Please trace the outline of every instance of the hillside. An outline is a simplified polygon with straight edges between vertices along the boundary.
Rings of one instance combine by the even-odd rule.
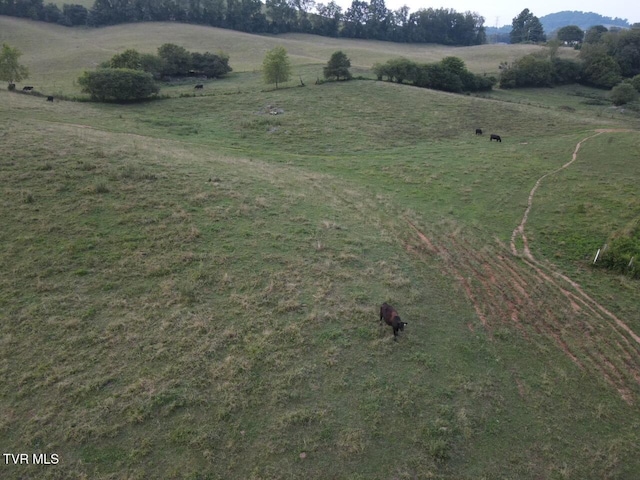
[[[587,13],[578,11],[563,11],[538,17],[543,26],[546,35],[551,35],[559,29],[565,26],[576,25],[584,31],[588,30],[591,26],[602,25],[608,28],[614,27],[623,28],[629,28],[630,25],[626,19],[606,17],[592,12]],[[501,41],[508,41],[512,27],[511,23],[498,28],[487,26],[486,29],[487,38],[489,42]]]
[[[608,28],[614,27],[629,28],[630,26],[627,19],[613,18],[591,12],[571,11],[563,11],[539,17],[546,33],[549,34],[565,26],[572,25],[576,25],[585,31],[591,27],[597,25],[602,25]]]
[[[637,187],[640,176],[640,117],[631,110],[613,109],[602,91],[573,86],[541,90],[495,91],[482,96],[456,95],[371,80],[370,65],[398,55],[424,62],[455,54],[477,73],[494,71],[498,63],[541,48],[509,45],[453,48],[328,39],[305,35],[263,36],[173,23],[128,25],[86,31],[0,17],[0,39],[19,47],[38,91],[77,94],[76,73],[128,48],[152,52],[162,43],[175,42],[192,51],[225,50],[235,71],[224,79],[207,81],[196,94],[191,79],[162,87],[168,99],[129,105],[60,101],[0,89],[0,311],[0,434],[3,452],[56,455],[56,465],[14,464],[11,455],[0,468],[2,479],[161,478],[184,479],[467,479],[636,478],[640,469],[640,316],[640,286],[631,277],[590,267],[596,250],[615,232],[627,227],[640,210]],[[284,44],[295,66],[292,81],[277,89],[261,80],[260,66],[265,49]],[[314,84],[331,53],[341,48],[364,80]],[[379,324],[379,304],[389,301],[408,324],[396,342],[389,326]],[[489,141],[488,133],[501,134],[501,143]]]

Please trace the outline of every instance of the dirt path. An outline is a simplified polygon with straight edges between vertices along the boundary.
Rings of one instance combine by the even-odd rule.
[[[571,160],[556,170],[548,173],[544,175],[537,180],[528,197],[527,207],[520,223],[512,233],[510,245],[512,253],[517,256],[519,255],[515,243],[518,237],[521,237],[523,242],[523,252],[524,256],[531,260],[534,260],[529,247],[527,238],[525,234],[525,227],[533,202],[534,196],[541,183],[544,179],[557,173],[567,168],[577,160],[578,153],[583,143],[595,137],[604,133],[627,132],[631,132],[634,130],[622,129],[598,129],[596,133],[583,139],[577,144],[572,156]]]
[[[544,175],[537,180],[529,195],[527,207],[520,223],[513,232],[509,247],[498,242],[494,245],[474,245],[472,238],[468,239],[456,232],[426,234],[412,220],[405,219],[416,235],[413,240],[419,245],[410,244],[408,250],[421,256],[435,258],[443,273],[455,279],[461,290],[471,303],[480,322],[490,335],[496,327],[506,324],[520,332],[522,336],[545,351],[548,341],[552,342],[581,370],[595,374],[611,385],[628,404],[635,404],[640,398],[640,336],[631,330],[627,324],[587,294],[579,284],[562,273],[551,263],[538,261],[531,252],[525,230],[536,192],[544,179],[567,168],[577,160],[579,151],[583,143],[599,135],[610,132],[627,132],[632,130],[598,130],[577,144],[570,161],[558,169]],[[518,238],[522,238],[522,253],[515,246]]]

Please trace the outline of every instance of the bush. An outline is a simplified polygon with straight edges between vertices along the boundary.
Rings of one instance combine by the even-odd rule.
[[[123,101],[136,100],[147,98],[159,92],[159,88],[155,83],[151,74],[143,71],[128,69],[113,69],[110,68],[93,71],[86,71],[78,80],[83,92],[90,94],[92,98],[102,101],[109,100]]]
[[[553,83],[553,70],[551,61],[547,58],[542,58],[533,54],[529,54],[515,61],[511,67],[503,68],[499,85],[503,88],[542,87],[550,87]]]
[[[607,248],[601,254],[596,265],[617,272],[629,275],[633,278],[640,279],[640,268],[638,265],[640,261],[640,217],[632,221],[623,229],[611,235],[607,242]]]
[[[571,84],[579,82],[582,69],[581,64],[573,60],[558,58],[556,57],[551,60],[552,68],[552,82],[557,85],[567,84]]]
[[[616,85],[621,81],[620,68],[614,58],[608,55],[596,53],[586,58],[582,74],[582,81],[589,85],[602,88],[611,88]]]
[[[218,78],[232,71],[232,69],[228,64],[229,56],[223,53],[215,54],[208,52],[202,54],[195,52],[191,54],[192,60],[192,69],[199,74],[204,75],[209,78]]]
[[[611,91],[609,96],[614,105],[618,106],[623,105],[629,103],[633,101],[638,97],[638,93],[632,84],[628,82],[624,82],[614,87]]]

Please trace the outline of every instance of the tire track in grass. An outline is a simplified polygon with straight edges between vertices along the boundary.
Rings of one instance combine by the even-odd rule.
[[[522,220],[513,232],[509,247],[497,241],[497,250],[488,247],[477,249],[455,233],[447,234],[438,233],[429,237],[410,220],[405,218],[421,243],[429,253],[438,257],[442,271],[457,280],[470,301],[480,321],[490,335],[500,324],[514,327],[527,340],[543,348],[544,338],[548,338],[580,369],[599,376],[618,393],[623,400],[630,405],[634,404],[640,392],[640,337],[621,320],[591,297],[574,281],[557,270],[553,265],[540,262],[532,255],[525,229],[536,192],[544,179],[567,168],[577,160],[580,147],[588,140],[607,132],[626,132],[632,130],[597,130],[595,134],[586,137],[577,144],[570,161],[558,169],[539,178],[530,192]],[[522,252],[518,251],[515,244],[518,238],[522,239]],[[413,253],[419,255],[421,249],[409,249]]]
[[[583,139],[576,145],[571,160],[558,169],[544,175],[537,180],[528,197],[527,207],[520,223],[512,233],[510,245],[512,254],[516,256],[523,257],[532,269],[549,284],[555,287],[566,299],[574,311],[576,320],[582,316],[582,321],[587,328],[586,333],[595,330],[591,322],[598,324],[605,323],[610,327],[609,331],[617,333],[617,339],[609,339],[601,332],[593,343],[595,352],[591,352],[600,363],[600,369],[609,383],[614,383],[621,395],[628,403],[632,403],[631,391],[624,386],[627,376],[614,364],[622,362],[635,384],[640,384],[640,377],[638,364],[640,337],[631,330],[628,325],[586,293],[579,284],[560,272],[551,265],[544,265],[533,256],[525,231],[525,227],[532,207],[535,194],[544,179],[569,167],[577,160],[580,148],[585,142],[602,134],[616,132],[630,132],[633,130],[597,130],[596,133]],[[517,249],[516,241],[519,237],[523,245],[521,254]],[[605,368],[614,376],[615,380],[605,373]],[[608,347],[606,351],[600,347],[603,343]],[[580,314],[586,309],[585,315]]]

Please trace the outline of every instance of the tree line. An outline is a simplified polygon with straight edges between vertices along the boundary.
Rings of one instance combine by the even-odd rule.
[[[486,37],[483,17],[471,12],[459,13],[452,9],[440,8],[420,9],[411,13],[406,5],[394,11],[387,8],[384,0],[352,0],[351,6],[345,10],[332,0],[328,4],[316,3],[312,0],[266,0],[266,5],[259,0],[97,0],[89,10],[80,5],[64,4],[62,9],[52,3],[44,4],[44,0],[0,0],[0,15],[15,16],[70,26],[75,25],[103,26],[125,23],[152,21],[172,21],[199,24],[232,29],[252,33],[275,33],[298,32],[337,37],[384,40],[389,41],[467,46],[485,43]]]
[[[558,40],[548,43],[549,47],[546,52],[527,55],[510,64],[506,63],[501,64],[500,87],[505,88],[532,87],[548,87],[561,84],[578,83],[599,88],[610,89],[619,85],[640,75],[640,28],[633,28],[626,30],[615,30],[609,31],[605,26],[594,26],[583,32],[577,27],[567,27],[558,32]],[[580,51],[578,60],[558,59],[557,52],[562,39],[575,45]]]
[[[451,56],[443,59],[439,62],[433,63],[417,63],[405,58],[398,58],[392,59],[383,64],[376,64],[371,68],[379,81],[385,78],[389,81],[394,81],[398,83],[408,82],[414,86],[439,90],[456,93],[485,91],[489,91],[496,82],[494,77],[481,76],[468,71],[462,59]]]

